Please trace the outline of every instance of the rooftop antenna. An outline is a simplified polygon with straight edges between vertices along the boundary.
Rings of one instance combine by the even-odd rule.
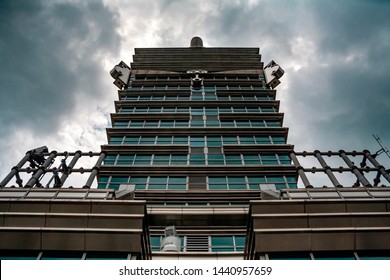
[[[389,149],[383,146],[381,140],[378,135],[373,134],[373,136],[381,148],[381,149],[378,150],[374,155],[375,157],[383,153],[385,153],[390,160],[390,154]]]

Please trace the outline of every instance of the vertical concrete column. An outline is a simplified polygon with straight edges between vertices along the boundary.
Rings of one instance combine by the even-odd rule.
[[[365,156],[378,170],[389,183],[390,181],[390,177],[389,173],[386,172],[385,168],[381,165],[379,163],[370,153],[368,150],[365,150],[363,151]]]
[[[295,153],[293,151],[291,154],[290,152],[290,157],[294,164],[297,170],[298,174],[301,178],[303,182],[305,187],[307,188],[311,188],[313,187],[310,183],[304,171],[302,166],[300,164],[297,158]]]
[[[22,168],[25,163],[29,160],[31,155],[31,151],[30,151],[26,153],[26,154],[23,158],[17,165],[12,168],[10,173],[1,181],[0,186],[1,187],[5,187],[9,182],[15,174],[17,174],[20,168]]]
[[[372,187],[370,186],[372,186],[369,182],[353,163],[351,161],[343,150],[340,150],[339,153],[340,157],[342,157],[345,162],[352,170],[352,172],[362,184],[364,186]]]
[[[342,185],[338,182],[337,178],[336,178],[331,170],[330,166],[327,165],[325,161],[321,155],[320,151],[316,150],[314,151],[314,155],[318,160],[321,165],[325,170],[325,172],[328,176],[335,188],[336,187],[342,187]]]
[[[93,167],[89,177],[86,183],[83,187],[84,188],[90,188],[93,182],[93,181],[98,173],[101,165],[104,160],[106,156],[105,152],[101,152],[97,161],[94,167]]]
[[[67,173],[63,173],[60,179],[61,181],[61,186],[63,185],[70,173],[72,169],[75,165],[80,157],[82,152],[79,150],[75,152],[75,154],[72,159],[69,165],[68,164],[69,172]]]
[[[56,151],[52,151],[49,156],[45,161],[43,164],[37,171],[30,179],[25,186],[26,187],[33,187],[38,181],[41,175],[44,174],[46,168],[52,163],[53,159],[57,156],[57,152]]]

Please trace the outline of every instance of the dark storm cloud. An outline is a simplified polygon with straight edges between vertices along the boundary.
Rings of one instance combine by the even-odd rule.
[[[292,107],[290,112],[298,116],[293,120],[304,119],[306,111],[306,119],[309,123],[307,134],[315,133],[311,145],[315,144],[321,147],[352,149],[358,149],[369,148],[374,151],[378,146],[370,134],[375,133],[390,141],[390,133],[388,129],[388,121],[390,117],[389,77],[390,63],[390,5],[384,2],[376,1],[337,1],[333,5],[321,3],[309,2],[307,8],[315,19],[313,30],[316,30],[316,34],[308,34],[310,38],[315,38],[317,47],[316,51],[317,63],[301,71],[292,72],[290,76],[293,83],[289,93],[295,95],[297,103],[303,104],[310,108],[302,110]],[[293,107],[296,101],[291,100]],[[320,65],[327,64],[327,68]]]
[[[102,70],[98,59],[101,52],[113,53],[119,49],[119,37],[115,32],[116,25],[115,16],[98,1],[88,1],[82,4],[70,2],[62,3],[46,1],[0,1],[0,16],[1,20],[0,35],[1,40],[0,47],[1,60],[0,67],[0,131],[1,135],[7,135],[12,129],[27,129],[38,135],[45,135],[56,132],[59,121],[72,114],[76,99],[83,95],[97,98],[104,93],[98,90],[101,83],[97,78]]]

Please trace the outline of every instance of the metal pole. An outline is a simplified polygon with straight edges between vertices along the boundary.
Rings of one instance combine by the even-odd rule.
[[[56,151],[52,151],[49,156],[45,161],[43,164],[37,171],[30,179],[25,186],[26,187],[33,187],[38,181],[41,175],[44,174],[45,170],[52,162],[55,157],[56,157],[57,153]]]
[[[98,173],[99,170],[101,165],[104,160],[106,155],[105,152],[101,152],[99,157],[95,165],[92,169],[91,173],[86,183],[83,187],[84,188],[90,188],[93,182],[93,181]]]
[[[79,150],[77,151],[76,151],[74,156],[73,156],[72,160],[69,165],[68,168],[69,169],[68,173],[63,173],[60,179],[61,181],[61,186],[62,186],[72,170],[72,169],[75,165],[80,157],[82,152]]]
[[[390,181],[390,175],[386,172],[385,168],[381,165],[379,163],[370,153],[368,150],[363,150],[364,154],[375,167],[379,169],[378,170],[389,183]]]
[[[371,187],[372,186],[369,182],[364,176],[365,175],[361,174],[357,167],[353,164],[346,154],[345,151],[341,150],[339,152],[340,157],[342,157],[345,162],[352,170],[351,172],[354,173],[354,174],[361,183],[365,186]]]
[[[31,155],[31,151],[30,151],[26,153],[26,154],[23,158],[16,166],[12,167],[11,172],[4,178],[0,184],[0,187],[5,187],[16,173],[18,173],[18,170],[29,160]]]
[[[302,180],[304,184],[305,188],[311,188],[313,187],[310,183],[303,169],[304,169],[300,164],[294,152],[292,152],[291,154],[290,152],[290,157],[294,164],[296,168],[298,173]]]
[[[320,151],[316,150],[314,152],[314,156],[317,158],[321,165],[325,170],[325,172],[328,176],[335,188],[336,187],[342,187],[342,185],[338,182],[337,178],[336,178],[331,170],[330,166],[327,165],[325,161],[321,155]]]

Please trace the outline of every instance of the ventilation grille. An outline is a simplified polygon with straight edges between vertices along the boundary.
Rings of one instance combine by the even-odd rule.
[[[189,189],[206,189],[206,178],[204,175],[203,177],[199,176],[190,176],[189,179]]]
[[[209,237],[207,236],[187,236],[186,239],[186,251],[189,252],[208,252],[209,250]]]

